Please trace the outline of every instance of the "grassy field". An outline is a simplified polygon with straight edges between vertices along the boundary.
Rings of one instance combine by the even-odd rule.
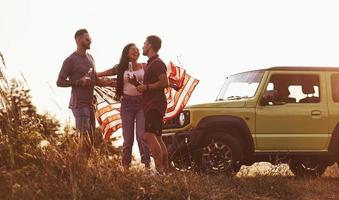
[[[216,199],[331,199],[339,199],[339,171],[336,165],[329,167],[322,177],[314,179],[296,179],[291,173],[287,165],[271,165],[267,163],[259,163],[249,167],[243,167],[237,175],[230,177],[224,175],[212,176],[190,172],[180,172],[176,171],[164,176],[156,176],[151,172],[147,172],[137,167],[125,172],[120,166],[119,149],[114,148],[110,145],[103,145],[99,141],[86,164],[79,162],[77,154],[78,145],[72,133],[71,128],[65,129],[62,137],[56,133],[59,128],[59,124],[47,115],[36,114],[36,108],[31,104],[27,89],[20,88],[18,83],[14,81],[11,92],[0,88],[0,115],[0,200],[13,199],[113,199],[121,200],[135,199],[149,199],[170,200],[183,199],[187,200]],[[39,144],[43,141],[49,141],[49,145],[42,148]],[[40,119],[37,124],[33,119]],[[0,84],[1,82],[1,70],[0,72]]]
[[[326,172],[321,178],[313,179],[296,179],[291,173],[286,165],[275,166],[264,163],[256,164],[250,167],[243,167],[237,175],[231,178],[226,176],[211,176],[189,172],[174,172],[164,176],[155,176],[138,168],[134,168],[128,171],[124,171],[119,164],[119,160],[105,156],[97,149],[92,154],[87,165],[81,165],[76,161],[75,150],[75,145],[61,148],[57,147],[47,147],[38,155],[33,158],[31,164],[17,169],[10,169],[2,168],[0,176],[0,199],[119,199],[217,199],[339,199],[339,171],[336,165],[329,167]]]

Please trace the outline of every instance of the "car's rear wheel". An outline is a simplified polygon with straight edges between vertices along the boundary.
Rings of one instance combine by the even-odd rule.
[[[202,146],[201,161],[201,170],[209,174],[225,173],[229,175],[233,174],[239,171],[240,169],[243,156],[243,151],[240,143],[235,138],[230,135],[219,133],[211,135],[207,139],[205,145]]]
[[[289,164],[290,169],[296,177],[307,178],[313,178],[321,176],[325,171],[327,167],[327,165],[323,164],[320,162],[314,159],[308,158],[309,159],[297,160],[291,160],[291,162]]]

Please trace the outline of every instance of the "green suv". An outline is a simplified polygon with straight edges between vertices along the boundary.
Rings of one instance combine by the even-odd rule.
[[[179,116],[166,122],[164,127],[163,138],[169,150],[171,165],[178,169],[188,169],[197,170],[209,173],[224,173],[231,174],[239,171],[241,165],[251,165],[256,162],[265,161],[273,163],[288,163],[291,170],[296,176],[314,177],[323,174],[326,168],[339,160],[339,68],[319,67],[274,67],[266,69],[244,72],[227,77],[221,89],[215,102],[188,106]]]

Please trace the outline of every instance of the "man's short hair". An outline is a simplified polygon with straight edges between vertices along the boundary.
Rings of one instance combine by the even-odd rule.
[[[148,36],[146,40],[147,40],[147,42],[151,44],[152,47],[155,52],[158,52],[161,47],[162,40],[161,42],[161,40],[158,36],[154,35],[149,35],[151,36]]]
[[[74,38],[77,39],[77,37],[78,37],[86,33],[87,33],[89,32],[85,29],[78,29],[80,30],[76,31]]]

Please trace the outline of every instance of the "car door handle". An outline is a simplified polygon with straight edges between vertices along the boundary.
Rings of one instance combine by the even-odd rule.
[[[321,115],[321,111],[319,110],[312,110],[311,113],[312,116],[320,116]]]

